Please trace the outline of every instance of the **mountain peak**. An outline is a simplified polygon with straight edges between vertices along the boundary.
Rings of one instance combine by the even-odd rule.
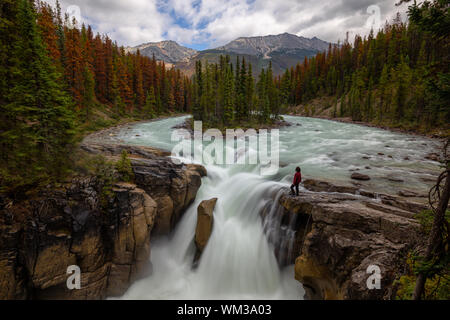
[[[225,51],[240,54],[245,54],[261,56],[266,58],[270,58],[270,55],[274,52],[282,50],[309,50],[318,52],[327,50],[329,44],[326,42],[321,40],[316,37],[310,39],[285,32],[277,35],[273,35],[250,37],[241,37],[223,46],[216,49],[217,50]]]
[[[142,55],[150,57],[154,55],[157,60],[166,62],[166,65],[172,65],[182,70],[185,74],[192,75],[195,69],[195,62],[201,60],[207,60],[212,63],[219,61],[220,55],[229,55],[233,60],[238,56],[245,56],[246,61],[250,63],[254,66],[253,73],[258,74],[262,68],[267,68],[271,61],[274,73],[278,75],[283,73],[287,69],[304,60],[305,57],[310,57],[328,49],[330,44],[315,37],[310,39],[286,32],[276,35],[272,35],[245,37],[241,37],[219,48],[202,51],[197,51],[180,45],[176,42],[172,40],[166,40],[158,42],[150,42],[131,48],[127,48],[127,52],[135,52],[139,49]]]
[[[174,64],[178,62],[187,61],[193,56],[198,53],[197,51],[180,45],[175,41],[171,40],[164,40],[159,42],[150,42],[131,48],[127,48],[127,52],[136,52],[138,49],[141,53],[143,55],[151,57],[154,55],[157,60],[164,61],[168,63]]]

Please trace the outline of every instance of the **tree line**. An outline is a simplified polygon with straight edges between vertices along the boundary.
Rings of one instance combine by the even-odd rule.
[[[251,124],[265,124],[274,122],[279,117],[280,109],[279,91],[276,85],[271,63],[267,70],[263,69],[257,82],[253,77],[252,64],[246,63],[245,58],[237,58],[234,64],[230,61],[230,56],[220,56],[219,63],[211,64],[206,61],[197,61],[195,67],[195,73],[192,80],[192,110],[194,119],[203,121],[206,126],[222,127],[227,126],[247,126]]]
[[[118,120],[122,117],[149,118],[168,112],[187,112],[190,107],[191,81],[179,71],[165,68],[165,64],[136,53],[129,53],[106,36],[94,35],[90,26],[77,27],[77,21],[70,21],[68,16],[62,16],[59,2],[54,10],[48,3],[31,0],[2,0],[0,4],[0,191],[20,194],[36,185],[41,185],[67,175],[71,165],[70,155],[80,134],[80,128],[91,122],[91,117],[100,110],[106,110]]]
[[[387,23],[376,35],[372,32],[366,37],[356,36],[352,46],[347,39],[343,44],[331,45],[327,51],[305,60],[287,71],[275,81],[280,91],[282,105],[293,105],[306,104],[315,98],[326,96],[335,97],[333,115],[339,117],[349,117],[357,121],[376,122],[391,126],[401,126],[413,128],[421,127],[427,128],[448,125],[450,121],[449,90],[449,44],[448,29],[445,35],[438,36],[426,31],[413,21],[406,23],[402,22],[399,15],[392,23]],[[412,6],[410,15],[416,10]]]
[[[190,86],[190,80],[178,70],[172,69],[166,69],[164,62],[160,63],[153,59],[141,55],[139,51],[134,54],[126,52],[125,48],[120,47],[107,36],[98,34],[94,35],[91,27],[83,25],[78,29],[76,21],[71,21],[67,15],[63,18],[59,4],[54,9],[47,3],[37,1],[37,22],[44,44],[53,63],[62,76],[78,110],[83,112],[89,118],[90,109],[97,103],[110,105],[120,114],[138,113],[146,116],[162,113],[166,111],[179,112],[184,112],[188,110],[190,101],[187,93]]]
[[[104,35],[94,35],[90,26],[78,27],[76,22],[62,15],[59,4],[54,8],[44,2],[29,0],[2,0],[0,6],[0,186],[26,186],[58,176],[64,176],[68,166],[66,156],[73,147],[77,133],[101,109],[106,110],[118,119],[122,117],[150,118],[166,112],[192,112],[195,120],[201,120],[212,126],[243,126],[274,123],[288,106],[307,103],[317,97],[328,96],[334,98],[334,115],[363,121],[383,123],[389,126],[429,127],[446,126],[450,121],[449,92],[449,46],[448,27],[441,27],[448,19],[448,9],[443,1],[425,2],[429,9],[427,15],[434,32],[424,28],[414,19],[405,24],[398,18],[378,32],[363,38],[356,36],[352,46],[347,39],[342,45],[330,46],[328,51],[306,59],[280,76],[274,77],[271,65],[254,80],[251,64],[238,57],[234,65],[228,56],[222,56],[217,64],[198,61],[191,80],[178,70],[166,68],[164,63],[141,55],[139,51],[133,54]],[[411,6],[410,17],[420,14],[419,6]],[[440,11],[436,3],[445,9]]]

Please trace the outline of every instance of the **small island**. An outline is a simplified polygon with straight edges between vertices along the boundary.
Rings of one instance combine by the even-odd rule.
[[[271,62],[267,70],[262,69],[256,82],[253,76],[252,65],[246,62],[245,57],[240,60],[238,56],[234,65],[229,56],[221,55],[218,63],[211,64],[207,62],[197,61],[195,67],[195,73],[192,80],[192,110],[193,118],[188,120],[184,127],[188,129],[192,128],[193,121],[203,121],[203,129],[216,128],[223,132],[227,129],[239,128],[244,129],[252,128],[257,130],[280,127],[290,125],[280,115],[281,110],[285,107],[281,102],[279,91],[276,86],[276,78],[274,77]]]

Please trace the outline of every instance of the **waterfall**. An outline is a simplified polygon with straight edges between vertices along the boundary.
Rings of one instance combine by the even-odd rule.
[[[273,190],[273,200],[267,202],[266,207],[262,210],[263,226],[264,232],[273,249],[279,265],[282,267],[288,265],[293,264],[297,256],[298,250],[294,250],[297,240],[298,230],[297,221],[298,215],[288,213],[283,207],[279,205],[279,200],[282,194],[287,192],[287,188],[280,189],[279,187]]]
[[[271,199],[273,192],[286,185],[264,179],[247,167],[243,166],[239,170],[235,167],[226,168],[214,166],[207,166],[208,176],[204,178],[195,202],[186,212],[171,236],[160,239],[152,244],[151,260],[154,267],[150,276],[135,283],[122,298],[128,299],[301,299],[304,294],[303,288],[294,278],[293,265],[279,264],[272,244],[264,232],[264,228],[275,229],[267,220],[263,223],[261,212]],[[194,239],[197,215],[197,207],[201,201],[213,198],[218,198],[214,213],[214,221],[212,234],[196,268],[191,268],[196,249]],[[290,246],[287,241],[280,246]],[[283,237],[280,233],[279,240]]]

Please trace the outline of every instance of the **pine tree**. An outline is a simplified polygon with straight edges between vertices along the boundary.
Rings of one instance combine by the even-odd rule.
[[[66,172],[68,163],[67,150],[72,146],[73,136],[73,118],[70,111],[70,99],[64,92],[59,80],[60,76],[57,72],[50,59],[40,37],[36,22],[36,15],[34,9],[28,0],[19,0],[15,4],[7,3],[2,5],[2,23],[5,18],[14,24],[13,35],[8,36],[12,41],[9,45],[11,49],[10,69],[6,71],[9,88],[3,91],[2,112],[2,119],[8,119],[8,128],[1,132],[1,145],[2,162],[0,167],[2,171],[1,185],[3,189],[11,189],[47,181],[51,177],[60,177]],[[9,6],[6,11],[9,16],[3,17],[5,6]]]
[[[239,102],[239,106],[238,111],[239,109],[238,117],[240,121],[248,119],[248,115],[249,113],[248,109],[247,88],[247,68],[245,60],[245,58],[243,58],[238,81],[239,83],[239,91],[238,96]]]
[[[347,97],[345,94],[341,96],[341,102],[340,106],[339,115],[340,117],[344,117],[347,110],[347,105],[346,103]]]
[[[127,112],[131,112],[133,107],[133,96],[132,91],[129,86],[129,74],[126,65],[125,66],[123,51],[116,61],[117,64],[116,73],[120,95],[122,101],[125,106]]]
[[[234,90],[234,79],[232,69],[231,67],[228,63],[225,68],[224,93],[223,104],[224,102],[224,123],[225,125],[229,125],[233,122],[234,114],[234,104],[233,100],[234,94],[233,96]]]
[[[41,35],[43,41],[47,50],[48,55],[52,58],[53,62],[58,69],[58,71],[61,71],[61,52],[59,46],[59,37],[57,31],[58,26],[55,24],[54,17],[54,13],[50,5],[43,2],[39,2],[39,12],[37,21]]]
[[[154,89],[152,86],[147,94],[147,96],[144,108],[143,109],[143,113],[144,117],[147,117],[151,119],[155,117],[156,101]]]
[[[94,107],[95,97],[95,81],[94,76],[91,70],[88,66],[85,66],[83,76],[84,82],[83,89],[84,87],[83,100],[83,106],[85,109],[86,119],[89,119],[90,115],[90,110]]]
[[[246,113],[245,117],[247,118],[251,116],[253,112],[253,108],[255,97],[254,99],[255,91],[255,85],[254,83],[255,81],[253,77],[252,65],[250,63],[248,66],[248,72],[246,76],[246,107],[247,105]]]
[[[261,123],[265,123],[269,122],[271,113],[270,103],[269,96],[267,91],[268,83],[267,79],[268,75],[267,76],[264,69],[262,69],[260,76],[259,81],[257,85],[258,89],[258,104],[260,117],[260,121]]]
[[[65,75],[66,81],[69,87],[74,100],[79,108],[81,109],[82,105],[84,88],[83,73],[84,72],[82,51],[81,47],[80,34],[79,30],[75,28],[66,28],[65,37],[66,38],[65,45]]]
[[[135,58],[134,73],[134,91],[136,95],[135,104],[140,111],[143,107],[145,103],[145,97],[144,88],[143,77],[140,52],[138,51]]]
[[[384,113],[386,113],[386,104],[390,99],[387,95],[389,77],[387,64],[385,64],[381,73],[380,79],[379,82],[379,89],[380,104],[378,108],[377,116],[377,120],[382,123]]]

